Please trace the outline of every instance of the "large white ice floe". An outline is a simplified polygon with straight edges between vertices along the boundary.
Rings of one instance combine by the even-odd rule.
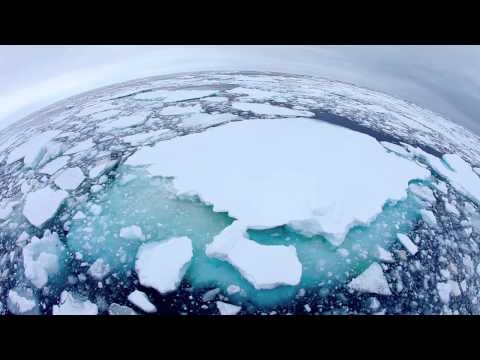
[[[415,255],[418,251],[418,247],[412,241],[408,236],[404,234],[398,233],[397,236],[397,238],[407,250],[411,255]]]
[[[57,233],[52,233],[48,230],[46,230],[42,238],[32,237],[31,242],[26,245],[22,250],[25,277],[37,288],[41,288],[47,284],[49,277],[54,275],[59,272],[62,259],[62,255],[65,250],[64,244],[60,241]]]
[[[62,189],[67,190],[73,190],[77,189],[84,180],[85,176],[82,171],[78,166],[73,168],[69,168],[62,172],[56,177],[54,181],[57,186]]]
[[[15,148],[9,155],[7,159],[7,164],[10,164],[14,162],[23,158],[24,163],[26,167],[35,167],[41,160],[45,153],[47,149],[48,144],[57,136],[62,132],[59,130],[50,130],[33,136],[27,141],[21,145]]]
[[[391,295],[391,291],[382,269],[381,265],[377,263],[372,263],[365,271],[355,278],[349,283],[349,287],[355,290],[362,292],[373,293],[381,295]]]
[[[145,113],[139,112],[141,113],[136,113],[128,116],[124,116],[117,119],[106,122],[101,124],[99,130],[103,132],[107,132],[118,129],[122,129],[137,126],[143,124],[147,119],[149,113]]]
[[[53,309],[52,311],[53,315],[98,315],[98,309],[97,305],[88,300],[84,300],[75,295],[68,291],[63,291],[60,297],[60,301],[58,305],[53,305]]]
[[[404,199],[410,179],[429,177],[429,171],[415,163],[387,152],[375,139],[367,135],[314,120],[302,118],[266,119],[230,123],[204,132],[185,136],[158,143],[154,146],[140,149],[125,162],[129,165],[146,165],[150,175],[157,176],[174,177],[173,184],[178,194],[197,194],[206,204],[213,204],[213,211],[225,211],[249,228],[263,229],[288,224],[308,236],[322,233],[335,245],[341,244],[348,230],[356,224],[368,223],[380,213],[386,201]]]
[[[256,289],[271,289],[283,285],[299,285],[302,273],[302,266],[298,258],[295,247],[291,245],[287,246],[279,245],[262,245],[247,238],[246,227],[238,222],[234,222],[215,237],[213,242],[207,245],[206,252],[208,256],[227,261],[235,267],[242,275],[246,279],[253,284]]]
[[[41,227],[44,223],[53,218],[64,201],[68,196],[68,192],[61,190],[55,190],[50,187],[46,187],[27,194],[23,210],[23,214],[31,224],[37,227]]]
[[[141,245],[137,253],[135,267],[140,283],[144,286],[153,288],[162,294],[170,292],[175,290],[181,281],[191,261],[193,254],[192,241],[187,237],[183,236],[169,239],[165,241],[152,242]]]

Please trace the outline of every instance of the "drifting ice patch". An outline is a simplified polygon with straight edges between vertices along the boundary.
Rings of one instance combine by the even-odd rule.
[[[128,299],[131,303],[135,305],[144,311],[148,313],[153,313],[157,311],[156,307],[150,302],[147,296],[144,292],[137,290],[134,291],[128,295]]]
[[[12,150],[7,159],[7,164],[10,164],[14,162],[23,158],[25,167],[34,167],[40,162],[46,151],[48,144],[56,137],[62,132],[58,130],[50,130],[34,136],[28,141]]]
[[[142,245],[138,250],[135,267],[140,282],[143,286],[155,288],[161,295],[175,290],[182,279],[187,269],[193,255],[192,244],[191,240],[187,237],[179,237],[160,242],[152,242]]]
[[[65,248],[59,239],[57,233],[52,233],[47,229],[41,239],[34,236],[29,244],[24,247],[22,251],[25,276],[36,288],[41,288],[47,284],[49,277],[59,272],[62,259]]]
[[[362,292],[373,293],[381,295],[390,295],[392,294],[387,281],[385,277],[381,266],[377,263],[372,263],[365,271],[355,278],[349,283],[349,287],[355,290]]]
[[[142,231],[140,227],[136,225],[132,225],[132,226],[122,228],[120,231],[120,237],[125,239],[134,240],[138,240],[143,241],[145,240],[145,236]]]
[[[75,295],[68,291],[62,291],[60,299],[60,303],[57,305],[53,305],[52,315],[98,315],[98,309],[97,305],[93,303],[88,300],[83,300],[76,297]]]
[[[76,190],[84,180],[85,176],[80,168],[76,167],[67,169],[61,173],[56,177],[54,181],[56,185],[60,188],[64,190]]]
[[[68,197],[68,193],[62,190],[56,191],[49,187],[46,187],[39,190],[32,192],[27,195],[23,209],[23,214],[32,225],[40,228],[44,223],[53,218],[64,201]]]
[[[238,222],[232,224],[215,237],[213,242],[207,245],[206,252],[208,256],[227,261],[233,265],[245,278],[253,284],[256,289],[272,289],[279,286],[286,285],[299,285],[302,273],[302,266],[298,259],[296,250],[294,246],[270,245],[272,246],[261,245],[247,238],[245,226]]]
[[[65,156],[64,156],[57,158],[49,162],[40,169],[39,172],[51,175],[55,174],[58,171],[62,168],[68,163],[69,157]]]
[[[141,93],[134,96],[134,99],[139,100],[161,100],[164,102],[176,102],[194,99],[210,96],[216,93],[218,90],[171,90],[173,91],[165,90],[156,90],[158,91],[153,91]]]
[[[217,307],[221,315],[236,315],[240,312],[241,308],[242,307],[226,303],[221,301],[217,301],[216,304]]]

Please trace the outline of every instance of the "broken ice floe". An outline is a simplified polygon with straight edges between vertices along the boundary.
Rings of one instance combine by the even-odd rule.
[[[87,299],[82,299],[78,296],[68,291],[63,291],[60,297],[60,301],[58,305],[53,305],[52,315],[98,315],[98,306]]]
[[[39,190],[27,194],[23,210],[23,214],[31,224],[37,227],[41,227],[46,222],[53,218],[64,201],[68,197],[68,193],[62,190],[55,190],[50,187],[46,187]]]
[[[350,282],[349,285],[352,289],[357,290],[363,292],[373,293],[381,295],[391,295],[391,291],[382,269],[378,263],[373,263],[362,273]]]

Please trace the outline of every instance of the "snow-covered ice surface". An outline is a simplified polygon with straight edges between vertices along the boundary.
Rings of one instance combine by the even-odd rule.
[[[0,131],[0,301],[8,314],[129,314],[154,312],[160,314],[292,314],[358,314],[479,314],[480,256],[480,139],[469,131],[421,107],[379,92],[319,78],[275,73],[206,72],[140,79],[99,89],[54,104]]]

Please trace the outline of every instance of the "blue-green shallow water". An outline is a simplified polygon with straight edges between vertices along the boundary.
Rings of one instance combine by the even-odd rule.
[[[185,277],[196,289],[218,287],[225,291],[228,286],[234,284],[240,286],[241,292],[230,297],[237,303],[247,300],[261,306],[274,306],[290,299],[302,288],[320,287],[325,295],[365,269],[375,258],[377,244],[387,249],[396,241],[397,232],[406,233],[416,225],[422,205],[410,192],[404,200],[385,204],[383,211],[370,225],[352,227],[339,251],[321,236],[305,237],[286,226],[265,230],[248,230],[250,239],[266,245],[272,244],[295,245],[303,270],[301,283],[297,286],[284,286],[269,290],[257,290],[228,263],[207,257],[204,248],[215,236],[235,220],[226,213],[216,213],[208,206],[193,198],[179,198],[173,195],[170,179],[149,177],[143,170],[124,167],[119,171],[120,178],[107,186],[104,192],[93,197],[90,201],[103,207],[99,217],[88,210],[88,204],[78,208],[87,215],[86,219],[73,221],[67,236],[67,244],[72,252],[81,252],[85,261],[92,262],[99,258],[106,260],[114,272],[121,276],[131,273],[134,268],[135,255],[142,242],[138,240],[127,240],[119,237],[120,228],[136,224],[140,226],[149,241],[166,239],[176,236],[188,236],[192,239],[194,256]],[[136,178],[126,181],[133,174]]]

